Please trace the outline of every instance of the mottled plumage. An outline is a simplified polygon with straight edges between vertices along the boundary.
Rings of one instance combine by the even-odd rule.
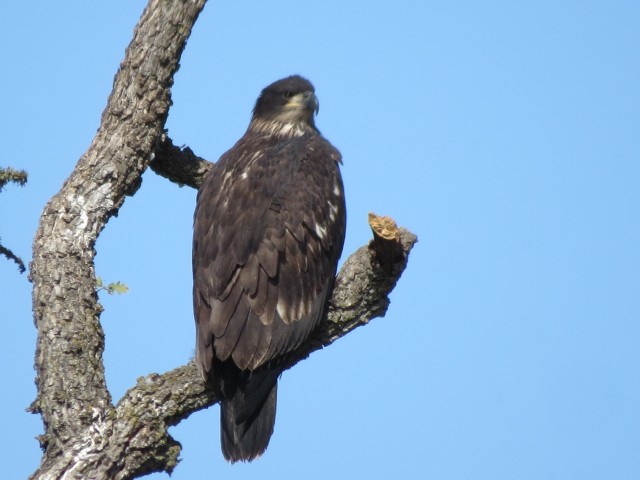
[[[198,194],[195,216],[193,249],[194,307],[197,334],[196,360],[206,380],[221,392],[221,433],[223,454],[230,461],[251,460],[264,452],[274,429],[277,381],[287,354],[298,347],[322,321],[344,241],[346,216],[342,182],[339,170],[340,154],[316,129],[313,118],[317,103],[312,84],[300,76],[290,76],[264,88],[256,103],[247,133],[211,168]]]

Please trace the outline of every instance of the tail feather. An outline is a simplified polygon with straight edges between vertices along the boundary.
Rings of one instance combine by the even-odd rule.
[[[269,391],[257,396],[259,404],[255,402],[256,398],[255,392],[248,392],[245,388],[248,384],[240,386],[230,399],[221,400],[221,441],[222,451],[225,459],[233,463],[240,461],[250,461],[260,456],[266,449],[274,429],[276,411],[277,389],[277,382],[274,381]],[[264,383],[260,384],[264,387]]]

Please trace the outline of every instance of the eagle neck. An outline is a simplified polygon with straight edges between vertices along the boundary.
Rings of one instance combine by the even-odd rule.
[[[249,131],[253,133],[262,134],[287,138],[299,137],[316,131],[315,127],[306,122],[283,122],[276,120],[256,118],[252,120],[249,126]]]

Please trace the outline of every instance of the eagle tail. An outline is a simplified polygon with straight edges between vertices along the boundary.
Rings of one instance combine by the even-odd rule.
[[[222,452],[226,460],[232,463],[239,461],[250,461],[259,457],[266,449],[274,430],[276,411],[277,389],[277,373],[272,373],[266,378],[259,374],[259,379],[250,377],[240,384],[231,397],[221,401],[221,440]]]

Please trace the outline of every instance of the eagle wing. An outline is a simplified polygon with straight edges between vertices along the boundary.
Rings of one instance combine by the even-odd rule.
[[[206,377],[210,375],[214,357],[221,361],[231,359],[241,369],[253,370],[297,347],[307,338],[323,317],[325,304],[333,284],[335,269],[344,241],[346,218],[343,186],[338,166],[340,153],[320,136],[308,135],[283,140],[243,138],[212,168],[198,194],[194,225],[193,269],[194,273],[194,303],[197,332],[197,357]]]

